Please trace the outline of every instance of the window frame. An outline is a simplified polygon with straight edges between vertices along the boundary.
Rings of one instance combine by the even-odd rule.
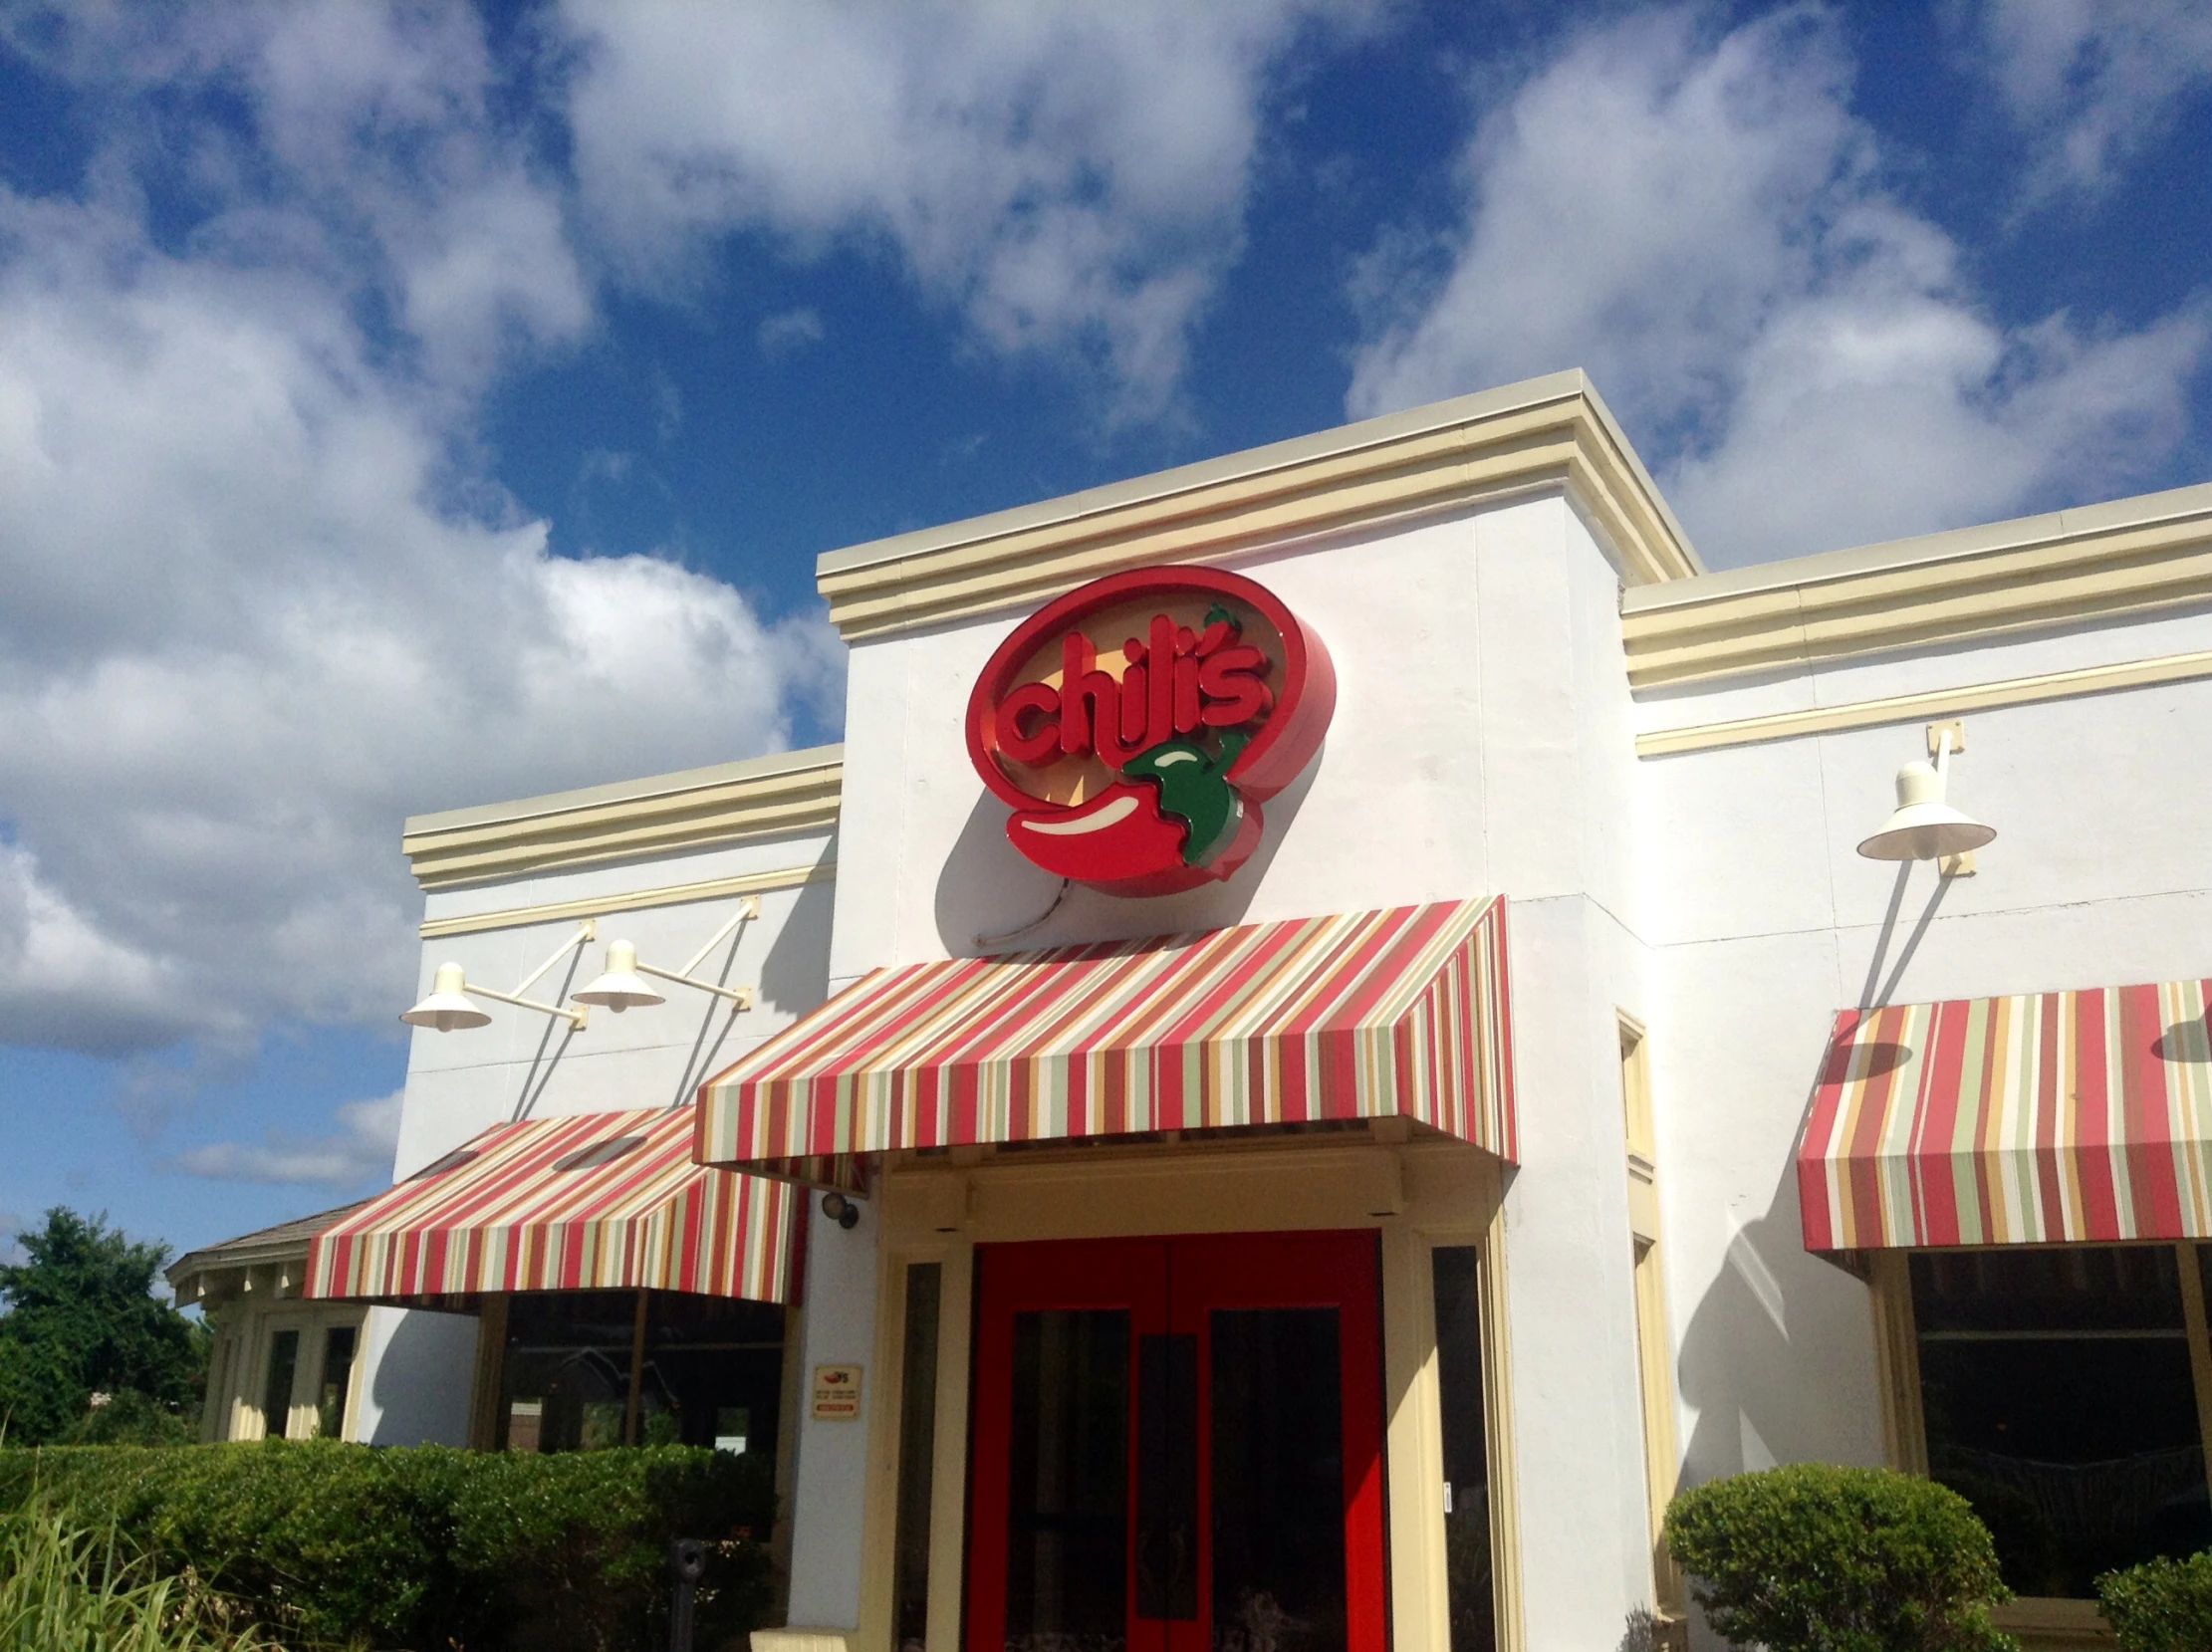
[[[1910,1257],[1927,1252],[1957,1253],[2010,1250],[2016,1247],[1992,1245],[1964,1247],[1913,1247],[1861,1253],[1859,1270],[1868,1284],[1879,1384],[1885,1465],[1924,1478],[1930,1473],[1919,1351],[1919,1336],[1910,1276]],[[2212,1247],[2212,1240],[2150,1241],[2103,1242],[2063,1247],[2070,1250],[2136,1249],[2168,1243],[2175,1252],[2200,1441],[2203,1446],[2208,1493],[2212,1493],[2212,1315],[2207,1312],[2199,1246]],[[2021,1596],[1999,1613],[2004,1625],[2020,1630],[2064,1625],[2094,1611],[2095,1602],[2061,1596]]]

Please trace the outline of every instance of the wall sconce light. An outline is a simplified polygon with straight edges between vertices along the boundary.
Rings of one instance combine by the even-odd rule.
[[[572,996],[582,1004],[604,1006],[618,1014],[631,1007],[650,1007],[666,1001],[643,977],[679,983],[724,998],[738,1010],[751,1009],[753,993],[752,986],[728,987],[694,977],[693,972],[742,921],[759,916],[759,896],[750,894],[741,901],[737,912],[696,951],[678,971],[666,970],[638,961],[633,943],[618,939],[608,946],[603,974]]]
[[[468,983],[461,963],[443,962],[436,969],[431,993],[399,1018],[405,1023],[442,1032],[477,1028],[488,1024],[492,1018],[469,1001],[473,998],[494,1001],[569,1020],[573,1031],[585,1028],[588,1012],[580,1007],[549,1004],[519,996],[573,951],[596,935],[594,920],[583,920],[577,932],[511,992],[502,992]]]
[[[837,1223],[841,1229],[849,1231],[857,1227],[860,1218],[858,1205],[845,1194],[833,1191],[824,1195],[820,1205],[824,1215]]]
[[[1949,805],[1946,799],[1949,756],[1953,747],[1953,724],[1931,730],[1936,757],[1935,764],[1915,760],[1899,768],[1896,778],[1897,807],[1879,830],[1856,845],[1861,857],[1886,860],[1934,859],[1967,854],[1995,839],[1997,830]]]

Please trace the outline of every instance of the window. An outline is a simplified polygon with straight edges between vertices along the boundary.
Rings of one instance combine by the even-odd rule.
[[[1492,1652],[1497,1643],[1481,1323],[1480,1252],[1473,1246],[1439,1247],[1432,1252],[1434,1309],[1445,1487],[1447,1608],[1451,1652]]]
[[[326,1332],[318,1409],[317,1432],[318,1438],[339,1439],[344,1437],[351,1374],[358,1340],[358,1328],[352,1325],[329,1327]]]
[[[297,1328],[277,1330],[272,1337],[265,1378],[261,1409],[264,1437],[278,1439],[286,1437],[292,1393],[297,1369],[301,1334]]]
[[[910,1264],[906,1270],[905,1319],[902,1355],[897,1494],[894,1542],[893,1643],[899,1652],[921,1652],[926,1644],[931,1502],[933,1493],[934,1428],[942,1264],[933,1262]]]
[[[581,1292],[516,1295],[507,1301],[494,1445],[501,1449],[539,1452],[607,1448],[630,1444],[691,1444],[774,1459],[781,1397],[784,1311],[780,1306],[669,1293]]]
[[[2212,1409],[2212,1349],[2206,1346],[2200,1257],[2187,1246],[2136,1245],[1919,1252],[1908,1260],[1913,1335],[1928,1473],[1968,1497],[1992,1532],[2008,1583],[2019,1595],[2090,1597],[2097,1573],[2159,1554],[2185,1554],[2212,1545],[2212,1503],[2206,1491],[2205,1418]]]
[[[1660,1256],[1655,1140],[1644,1030],[1624,1016],[1618,1022],[1620,1070],[1632,1258],[1632,1286],[1655,1607],[1661,1618],[1672,1622],[1685,1618],[1686,1600],[1681,1575],[1665,1551],[1661,1535],[1666,1508],[1675,1490],[1677,1471],[1672,1360]]]

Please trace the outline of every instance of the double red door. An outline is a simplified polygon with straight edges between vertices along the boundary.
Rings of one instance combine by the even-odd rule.
[[[979,1249],[966,1652],[1383,1652],[1386,1637],[1377,1240],[1370,1231],[1053,1242]]]

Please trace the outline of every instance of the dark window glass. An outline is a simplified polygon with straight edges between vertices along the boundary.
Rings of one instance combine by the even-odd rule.
[[[658,1292],[649,1294],[640,1412],[641,1443],[693,1444],[774,1461],[781,1402],[784,1310],[778,1305]]]
[[[299,1329],[277,1331],[272,1340],[265,1382],[262,1408],[265,1436],[272,1438],[286,1437],[290,1402],[297,1367],[300,1337]]]
[[[942,1265],[928,1262],[907,1267],[895,1534],[893,1629],[898,1652],[921,1652],[926,1640],[930,1508],[933,1486],[934,1421]]]
[[[2160,1554],[2183,1554],[2212,1543],[2202,1448],[2175,1251],[2170,1245],[2123,1247],[2045,1247],[1915,1254],[1911,1268],[1930,1473],[1969,1498],[1993,1533],[2009,1586],[2022,1595],[2089,1597],[2098,1572]]]
[[[632,1292],[521,1293],[510,1299],[502,1387],[499,1445],[520,1452],[610,1448],[622,1444],[626,1416],[636,1297]]]
[[[1451,1652],[1491,1652],[1496,1644],[1477,1248],[1447,1247],[1433,1251],[1433,1288],[1444,1473],[1448,1610]]]
[[[1345,1515],[1339,1317],[1335,1307],[1216,1309],[1209,1314],[1211,1443],[1212,1645],[1216,1652],[1340,1652],[1346,1643]]]
[[[327,1330],[318,1409],[318,1438],[337,1439],[342,1438],[352,1369],[357,1347],[357,1326],[337,1326]]]
[[[781,1395],[784,1310],[779,1306],[688,1295],[649,1293],[638,1389],[638,1437],[642,1444],[683,1443],[774,1459]],[[597,1449],[623,1445],[629,1417],[638,1297],[634,1292],[521,1293],[510,1298],[497,1445],[522,1452]]]
[[[1122,1652],[1126,1642],[1129,1315],[1125,1309],[1018,1311],[1014,1316],[1005,1632],[1006,1652]]]

